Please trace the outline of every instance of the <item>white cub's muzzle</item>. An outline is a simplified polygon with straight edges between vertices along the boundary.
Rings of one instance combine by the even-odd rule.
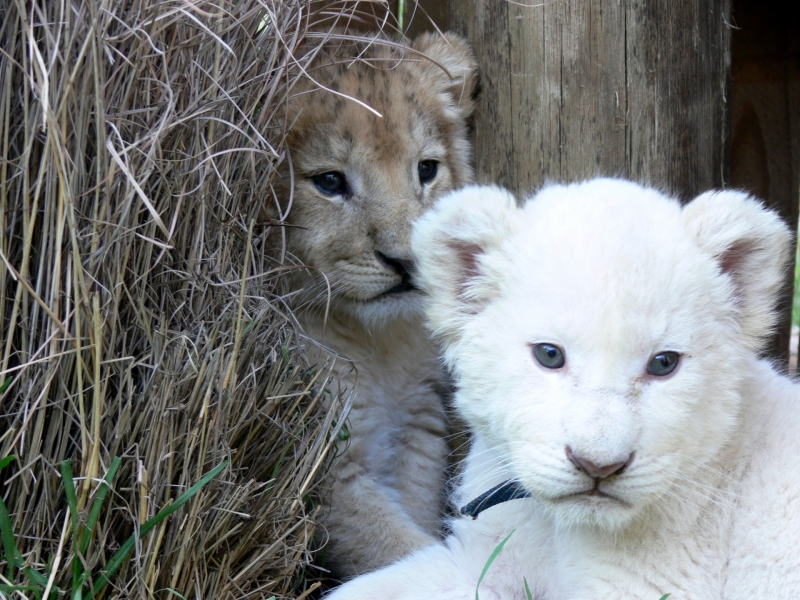
[[[603,390],[592,390],[572,394],[562,406],[560,423],[553,423],[550,433],[542,434],[542,427],[536,428],[536,442],[510,442],[515,470],[518,474],[520,483],[554,512],[557,518],[562,518],[573,524],[587,522],[612,527],[630,518],[643,498],[636,493],[636,486],[630,484],[644,464],[639,458],[643,450],[639,448],[640,428],[636,418],[635,403],[628,394]],[[521,434],[525,429],[517,429],[513,435]]]

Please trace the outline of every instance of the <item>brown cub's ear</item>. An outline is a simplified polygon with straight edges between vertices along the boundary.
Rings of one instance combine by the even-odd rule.
[[[498,292],[498,279],[503,275],[494,271],[486,258],[515,232],[519,210],[514,197],[508,192],[496,187],[469,186],[440,198],[436,205],[415,223],[411,245],[418,263],[418,282],[428,295],[427,317],[430,325],[446,346],[456,343],[466,322],[481,310]]]
[[[421,69],[436,91],[443,95],[452,120],[464,120],[472,114],[475,108],[475,96],[478,89],[478,79],[477,62],[471,48],[464,39],[456,34],[448,32],[443,34],[437,33],[425,33],[416,38],[412,44],[413,48],[424,54],[427,59],[422,57]]]
[[[700,247],[716,259],[721,273],[729,277],[732,285],[732,294],[740,310],[738,320],[744,337],[742,341],[755,351],[759,350],[773,330],[777,319],[776,307],[779,294],[783,285],[791,247],[792,235],[788,227],[776,213],[765,208],[762,203],[745,193],[736,191],[721,191],[702,194],[684,207],[684,223]]]

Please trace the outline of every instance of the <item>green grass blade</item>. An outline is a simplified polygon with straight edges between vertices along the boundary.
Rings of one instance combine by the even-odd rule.
[[[533,600],[533,597],[531,592],[527,581],[525,577],[523,575],[523,578],[527,600]]]
[[[153,517],[144,523],[137,534],[135,533],[125,541],[111,558],[98,578],[97,587],[95,587],[95,598],[99,595],[108,583],[110,579],[123,563],[134,548],[137,538],[143,539],[149,531],[186,503],[203,487],[225,468],[231,462],[227,460],[213,469],[174,502],[160,511]]]
[[[32,586],[15,586],[0,584],[0,592],[10,594],[16,591],[37,591],[42,592],[41,588]]]
[[[2,394],[9,386],[12,382],[13,380],[13,376],[9,376],[6,380],[1,386],[0,384],[0,394]]]
[[[30,567],[22,567],[23,562],[20,559],[17,566],[22,569],[30,584],[31,585],[25,587],[33,592],[33,595],[36,600],[41,600],[43,592],[47,585],[49,577],[42,574]],[[49,598],[52,598],[61,594],[60,590],[57,585],[52,585]]]
[[[8,567],[7,578],[10,582],[14,580],[14,568],[20,554],[16,547],[10,516],[2,497],[0,497],[0,537],[2,537],[3,550]]]
[[[47,585],[48,577],[29,567],[26,567],[22,569],[31,584],[34,588],[34,596],[39,600]],[[56,585],[52,585],[50,595],[51,599],[55,595],[60,593],[60,591]]]
[[[73,473],[70,461],[65,459],[60,465],[65,492],[70,513],[73,523],[73,530],[77,525],[77,499]]]
[[[274,467],[270,476],[270,480],[275,481],[278,475],[280,467],[286,456],[289,450],[296,444],[296,440],[292,439],[286,445],[282,451]],[[270,485],[266,492],[266,498],[269,498],[273,490],[273,485]]]
[[[87,550],[104,501],[108,493],[110,486],[121,463],[120,457],[114,457],[100,487],[97,491],[87,522],[81,537],[79,552],[73,559],[73,579],[72,600],[82,600],[84,586],[88,580],[90,584],[90,588],[94,588],[90,573],[82,570],[81,557],[85,556]]]
[[[671,594],[667,593],[668,594],[664,594],[659,600],[667,600],[668,598]]]
[[[248,321],[244,330],[242,334],[242,338],[244,338],[252,328],[255,322],[256,321]],[[168,591],[172,591],[169,589],[168,587]]]
[[[71,600],[82,600],[84,593],[84,589],[86,585],[87,581],[92,585],[92,580],[90,571],[83,571],[80,576],[79,583],[77,587],[73,589]]]
[[[13,582],[14,576],[14,567],[19,553],[16,548],[12,526],[9,513],[1,497],[0,498],[0,537],[2,537],[3,550],[5,555],[8,566],[8,580]],[[0,469],[4,468],[17,458],[12,455],[0,459]]]
[[[288,452],[296,442],[295,440],[290,440],[286,445],[282,451],[272,471],[270,479],[276,479],[279,471],[279,469]]]
[[[98,490],[90,512],[86,527],[83,532],[80,548],[81,554],[85,554],[89,544],[103,504],[109,490],[110,486],[121,463],[120,457],[114,457],[107,473],[99,490]]]
[[[73,543],[73,548],[77,550],[78,542],[78,511],[76,490],[73,471],[69,460],[65,460],[60,463],[60,468],[66,497],[72,523]],[[73,576],[72,586],[73,596],[80,585],[80,578],[82,567],[77,554],[73,554],[72,565]]]
[[[475,600],[479,600],[479,595],[478,590],[481,583],[488,571],[490,567],[502,550],[506,543],[516,530],[512,530],[512,532],[496,546],[484,566],[476,586]]]
[[[32,568],[26,566],[23,570],[29,581],[34,585],[40,587],[40,591],[43,591],[47,584],[48,578]]]
[[[184,596],[175,590],[171,588],[166,588],[167,591],[172,594],[182,599],[183,600],[187,600]]]

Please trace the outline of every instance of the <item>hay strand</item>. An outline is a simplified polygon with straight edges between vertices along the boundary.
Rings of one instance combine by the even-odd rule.
[[[319,586],[304,575],[319,508],[314,492],[337,452],[334,444],[348,401],[326,368],[313,370],[303,363],[291,315],[281,297],[280,279],[291,267],[283,266],[283,227],[267,219],[266,204],[276,202],[272,183],[285,154],[285,135],[291,124],[280,121],[281,109],[315,54],[296,52],[309,30],[386,18],[383,3],[332,3],[313,17],[308,2],[297,0],[77,0],[65,2],[11,0],[0,7],[0,352],[0,517],[4,551],[0,561],[0,596],[27,598],[71,595],[102,598],[305,598]]]

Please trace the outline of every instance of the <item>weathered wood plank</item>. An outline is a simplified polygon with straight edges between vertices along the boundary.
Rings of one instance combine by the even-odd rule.
[[[598,175],[621,175],[669,189],[686,199],[701,191],[727,182],[725,143],[727,135],[726,92],[729,78],[730,32],[727,24],[731,0],[568,0],[524,5],[496,0],[450,0],[449,26],[467,36],[477,51],[485,88],[476,117],[476,156],[481,177],[521,190],[536,188],[546,180],[570,180]]]

